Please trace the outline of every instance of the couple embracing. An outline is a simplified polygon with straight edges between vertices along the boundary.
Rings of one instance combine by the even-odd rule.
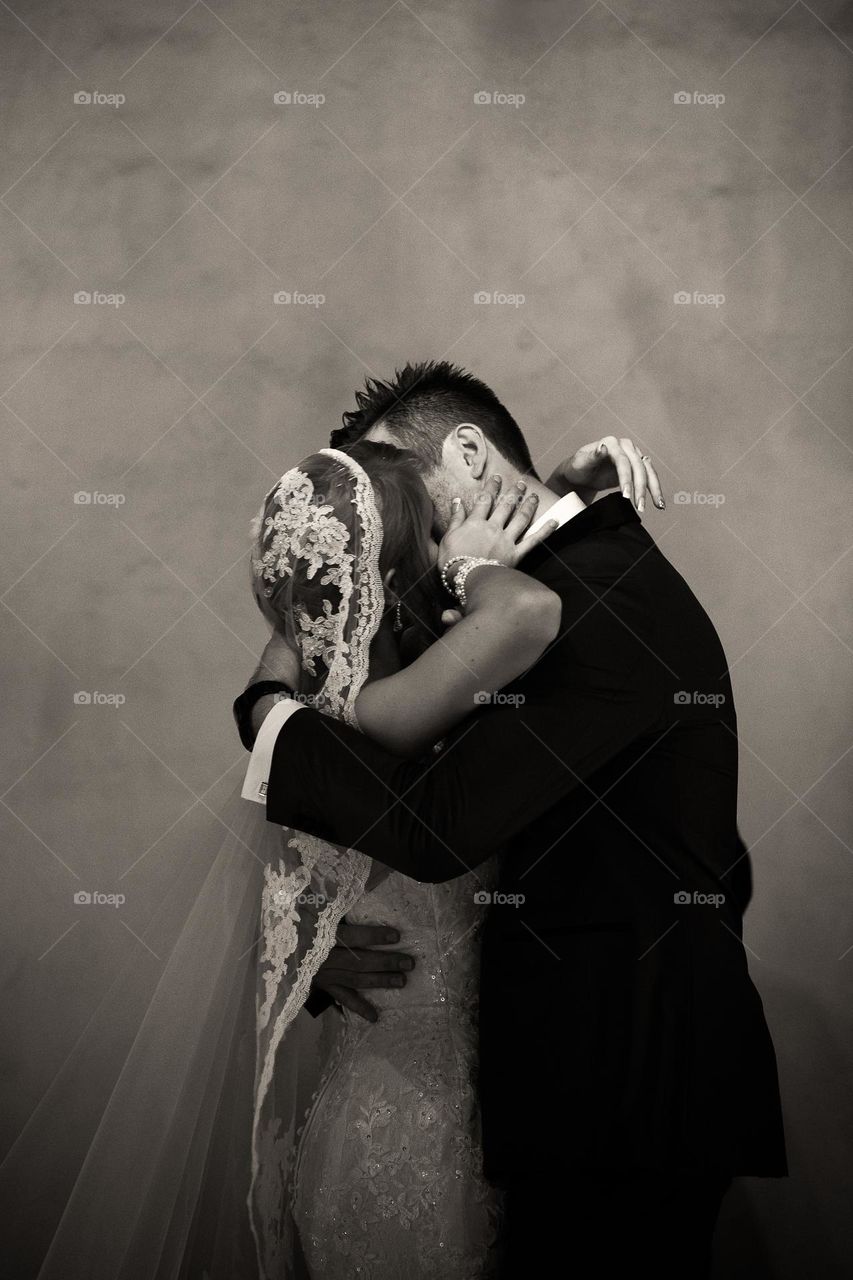
[[[553,1269],[611,1276],[647,1266],[663,1277],[706,1277],[718,1207],[734,1176],[783,1176],[785,1155],[774,1051],[740,938],[751,889],[748,856],[737,830],[737,724],[725,656],[711,620],[639,520],[647,496],[664,506],[654,469],[629,441],[594,441],[542,483],[516,421],[484,383],[449,364],[410,365],[387,384],[370,382],[330,444],[287,472],[269,493],[256,525],[252,561],[256,598],[275,631],[254,679],[234,705],[242,740],[253,751],[242,794],[264,810],[279,843],[265,870],[258,994],[258,1054],[252,1136],[252,1218],[263,1274],[316,1280],[514,1277]],[[300,1057],[294,1029],[310,1024],[321,1049]],[[282,1096],[295,1119],[283,1124]]]

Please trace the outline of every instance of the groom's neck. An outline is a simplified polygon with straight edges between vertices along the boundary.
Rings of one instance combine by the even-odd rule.
[[[505,467],[501,472],[503,479],[503,491],[506,492],[510,486],[519,480],[523,480],[527,487],[527,494],[535,494],[539,498],[535,519],[542,519],[562,496],[566,496],[567,505],[577,508],[571,511],[571,517],[585,509],[585,504],[576,494],[560,495],[538,479],[511,468],[508,471]]]

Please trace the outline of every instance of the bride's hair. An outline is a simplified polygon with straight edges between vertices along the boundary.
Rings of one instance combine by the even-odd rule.
[[[345,451],[364,468],[372,483],[383,525],[383,542],[379,558],[380,571],[383,577],[391,569],[396,570],[395,593],[402,601],[402,620],[405,627],[419,629],[424,647],[433,641],[441,631],[442,591],[438,572],[429,553],[433,518],[433,505],[422,480],[424,465],[414,452],[387,443],[362,440]]]
[[[345,450],[368,474],[382,522],[383,535],[378,568],[383,579],[390,569],[395,570],[394,596],[400,598],[407,654],[410,658],[422,651],[441,633],[442,599],[440,581],[429,551],[433,506],[421,478],[422,465],[415,454],[386,443],[361,440]],[[288,578],[277,583],[269,597],[263,593],[263,580],[254,579],[255,598],[265,617],[298,647],[300,616],[322,617],[326,600],[336,612],[340,606],[340,594],[334,584],[323,584],[323,572],[308,576],[309,561],[298,557]],[[320,452],[299,463],[299,470],[311,480],[316,498],[333,508],[334,514],[356,540],[352,501],[351,474],[340,460]],[[322,663],[315,677],[302,668],[299,693],[314,693],[323,682]],[[268,496],[262,515],[262,522],[276,513],[275,489]],[[386,596],[385,613],[396,607]]]

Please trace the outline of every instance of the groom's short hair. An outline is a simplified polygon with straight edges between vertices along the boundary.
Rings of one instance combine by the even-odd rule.
[[[399,446],[413,451],[429,467],[441,466],[443,442],[457,424],[470,421],[478,425],[494,447],[520,471],[535,474],[528,446],[516,421],[486,384],[460,367],[445,361],[430,361],[406,365],[389,383],[367,378],[364,389],[356,393],[357,409],[343,414],[343,426],[331,434],[330,446],[344,450],[362,438],[370,428],[382,423]]]

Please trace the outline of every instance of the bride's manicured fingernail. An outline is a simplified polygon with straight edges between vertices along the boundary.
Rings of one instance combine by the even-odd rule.
[[[656,502],[656,506],[661,510],[665,510],[666,506],[665,500],[662,498]]]

